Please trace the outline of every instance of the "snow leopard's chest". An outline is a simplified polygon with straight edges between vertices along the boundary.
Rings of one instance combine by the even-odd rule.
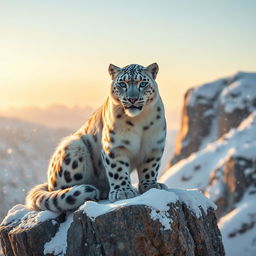
[[[165,123],[165,119],[163,111],[163,107],[157,106],[155,110],[145,114],[136,118],[124,118],[119,120],[115,120],[111,129],[107,126],[103,127],[102,145],[106,148],[124,148],[129,156],[129,158],[133,159],[134,163],[138,164],[143,161],[143,160],[147,154],[155,150],[163,150],[165,142],[165,136],[166,130]]]

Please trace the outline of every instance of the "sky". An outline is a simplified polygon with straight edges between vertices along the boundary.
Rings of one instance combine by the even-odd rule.
[[[178,0],[132,0],[128,1],[118,0],[98,1],[76,0],[72,1],[62,0],[4,1],[0,0],[0,109],[33,106],[45,107],[54,104],[60,104],[70,107],[76,106],[97,108],[103,103],[108,94],[110,83],[110,78],[107,70],[110,62],[120,67],[130,64],[135,63],[146,66],[154,62],[158,62],[160,69],[157,80],[167,111],[180,113],[184,94],[188,88],[225,76],[231,75],[238,71],[256,71],[256,15],[256,1],[243,0],[192,0],[188,1]]]

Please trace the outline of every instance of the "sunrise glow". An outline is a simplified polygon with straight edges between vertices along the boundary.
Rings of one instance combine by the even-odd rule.
[[[69,1],[29,1],[29,5],[18,1],[6,2],[1,2],[0,28],[1,32],[0,51],[1,58],[0,63],[0,109],[6,109],[12,107],[37,106],[43,107],[54,104],[61,104],[67,106],[89,106],[96,108],[101,105],[107,96],[110,79],[107,70],[109,63],[121,66],[133,63],[138,63],[146,66],[157,61],[161,69],[157,79],[167,111],[180,111],[184,94],[187,88],[231,74],[241,69],[250,71],[255,69],[256,52],[255,48],[256,36],[253,32],[256,24],[254,13],[256,3],[248,0],[246,6],[237,1],[195,1],[166,1],[162,0],[158,2],[145,0],[125,2],[114,0],[109,1],[77,1],[73,4]]]

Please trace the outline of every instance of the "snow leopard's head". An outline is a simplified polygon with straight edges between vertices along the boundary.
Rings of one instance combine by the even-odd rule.
[[[157,98],[159,95],[157,83],[155,81],[159,68],[156,62],[146,67],[136,64],[132,64],[125,67],[124,68],[120,68],[110,63],[109,69],[109,73],[112,79],[111,95],[114,100],[115,104],[122,104],[126,114],[131,117],[139,115],[144,108],[148,105],[155,103]]]

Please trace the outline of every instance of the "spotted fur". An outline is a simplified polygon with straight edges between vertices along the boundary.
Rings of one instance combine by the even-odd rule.
[[[166,128],[164,113],[164,108],[155,79],[158,71],[158,65],[154,63],[147,67],[134,64],[121,68],[115,66],[111,64],[108,69],[112,79],[110,94],[103,106],[96,111],[92,116],[77,132],[63,140],[57,148],[51,159],[48,169],[48,182],[37,186],[30,191],[26,199],[27,205],[31,208],[39,210],[49,210],[58,212],[75,210],[87,200],[93,200],[108,199],[113,202],[117,200],[135,197],[138,193],[142,193],[151,188],[166,188],[164,184],[157,183],[157,177],[165,142]],[[139,180],[139,191],[131,185],[130,174],[133,169],[137,169]]]

